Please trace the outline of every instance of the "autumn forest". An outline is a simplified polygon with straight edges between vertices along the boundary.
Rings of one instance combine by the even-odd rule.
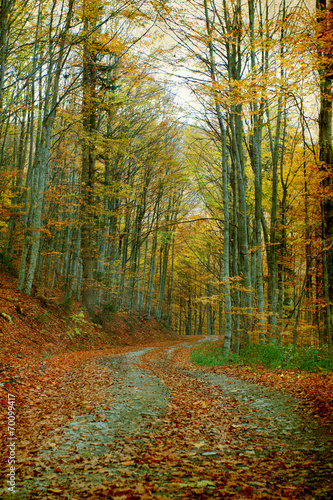
[[[0,35],[0,231],[1,261],[17,271],[19,291],[68,304],[79,300],[94,321],[115,311],[138,312],[185,335],[223,335],[225,355],[251,342],[275,343],[332,348],[333,336],[333,152],[332,148],[333,8],[332,0],[245,0],[122,0],[1,0]]]

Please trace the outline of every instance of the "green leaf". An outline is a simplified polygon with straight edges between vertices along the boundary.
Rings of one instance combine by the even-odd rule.
[[[216,486],[215,483],[209,480],[201,480],[196,483],[196,487],[200,488],[204,488],[208,486],[212,486],[214,487]]]

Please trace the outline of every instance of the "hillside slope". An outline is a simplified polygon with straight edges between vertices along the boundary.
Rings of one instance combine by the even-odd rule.
[[[103,322],[103,326],[92,323],[80,307],[80,303],[74,303],[71,308],[67,308],[58,301],[29,296],[17,291],[17,280],[10,271],[0,267],[0,375],[2,382],[5,375],[11,376],[17,365],[39,362],[44,359],[61,353],[139,344],[167,340],[176,340],[180,338],[171,331],[161,326],[153,319],[148,320],[137,314],[131,316],[126,313],[116,313],[111,315]]]

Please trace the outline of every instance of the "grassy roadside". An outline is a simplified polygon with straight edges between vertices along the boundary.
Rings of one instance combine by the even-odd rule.
[[[290,346],[254,346],[250,349],[244,351],[242,357],[232,356],[226,360],[223,356],[221,343],[213,344],[203,344],[193,349],[189,355],[189,362],[203,370],[219,373],[223,373],[288,393],[299,399],[303,407],[311,413],[320,417],[324,423],[333,423],[333,383],[332,362],[322,353],[318,350],[314,349],[293,352]]]
[[[200,366],[242,365],[255,366],[260,366],[272,369],[287,369],[300,370],[310,372],[333,372],[333,359],[329,357],[326,349],[313,347],[313,346],[294,349],[292,345],[268,344],[252,344],[244,347],[239,355],[232,353],[227,357],[224,356],[222,346],[206,343],[193,350],[191,354],[191,361]]]

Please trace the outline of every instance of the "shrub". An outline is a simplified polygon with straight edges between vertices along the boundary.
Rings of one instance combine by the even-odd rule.
[[[73,313],[71,316],[71,319],[74,323],[79,324],[87,323],[86,319],[85,321],[85,316],[83,311],[78,311],[77,313]]]
[[[107,322],[112,321],[113,317],[117,312],[117,308],[116,308],[115,304],[111,303],[105,303],[102,310],[101,317],[102,324]]]
[[[270,344],[250,344],[243,347],[239,356],[232,352],[228,357],[224,356],[221,345],[216,345],[203,344],[192,351],[190,361],[202,366],[219,366],[227,364],[236,364],[259,365],[273,369],[298,369],[311,372],[322,371],[333,371],[333,359],[326,353],[324,348],[320,349],[314,347],[294,349],[293,344],[282,345],[275,342]]]
[[[6,270],[14,276],[16,277],[17,276],[17,272],[13,265],[13,258],[4,252],[0,252],[0,267],[1,267]]]
[[[69,296],[67,296],[64,301],[64,308],[67,313],[70,313],[73,303],[73,298]]]
[[[106,314],[113,314],[117,313],[117,309],[115,305],[112,303],[107,303],[103,305],[103,313]]]

